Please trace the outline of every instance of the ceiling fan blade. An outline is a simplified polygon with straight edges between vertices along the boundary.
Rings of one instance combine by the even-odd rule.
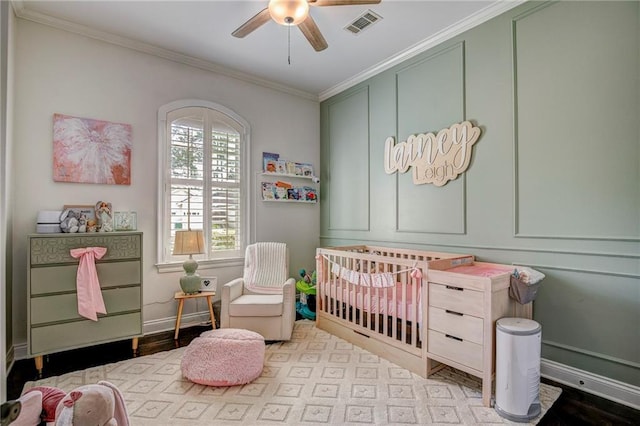
[[[301,23],[298,26],[303,34],[307,39],[312,46],[316,51],[322,51],[328,47],[327,43],[320,31],[315,22],[309,14],[308,17]]]
[[[271,18],[268,8],[265,8],[247,21],[238,28],[233,32],[232,31],[232,36],[239,38],[242,38],[249,34],[270,20]]]
[[[379,4],[382,0],[310,0],[308,4],[321,7],[328,6],[341,6],[356,5]]]

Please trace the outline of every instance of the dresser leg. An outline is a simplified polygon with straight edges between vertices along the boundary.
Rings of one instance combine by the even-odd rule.
[[[132,337],[132,347],[133,357],[136,357],[138,353],[138,346],[139,342],[138,337],[134,337],[133,339]]]
[[[35,367],[37,371],[38,377],[38,378],[42,378],[43,364],[43,356],[36,356],[34,359],[35,363]]]

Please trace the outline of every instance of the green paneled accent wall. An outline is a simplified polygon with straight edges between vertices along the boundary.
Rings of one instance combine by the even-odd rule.
[[[365,87],[327,107],[330,126],[328,152],[328,158],[332,165],[329,174],[323,175],[329,177],[328,185],[330,189],[327,201],[332,207],[328,225],[331,229],[354,230],[367,230],[369,226],[369,154],[369,123],[368,116],[369,112],[368,91]]]
[[[628,7],[615,7],[605,3],[595,3],[577,13],[576,6],[569,3],[557,3],[522,15],[513,21],[514,66],[517,71],[515,94],[516,103],[517,231],[520,236],[565,236],[583,238],[640,238],[640,199],[638,167],[638,82],[638,15],[629,13]]]
[[[464,45],[460,43],[430,56],[419,62],[410,64],[396,73],[397,89],[397,134],[396,143],[406,141],[408,136],[419,133],[437,132],[453,123],[464,121]],[[412,169],[407,172],[398,176],[397,219],[397,230],[407,232],[432,232],[461,234],[465,232],[465,222],[464,177],[440,188],[430,185],[412,185]]]
[[[321,246],[363,243],[472,254],[483,261],[530,266],[547,274],[534,305],[534,319],[543,325],[542,358],[640,387],[640,124],[640,2],[527,2],[324,101],[321,106],[322,151]],[[442,187],[412,184],[411,172],[387,175],[383,169],[384,141],[392,135],[398,143],[413,134],[436,131],[466,119],[483,129],[466,174]],[[351,208],[343,208],[346,199],[352,202]]]

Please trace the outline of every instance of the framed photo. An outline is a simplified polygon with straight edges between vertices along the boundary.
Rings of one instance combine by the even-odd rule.
[[[135,231],[137,228],[137,216],[136,212],[128,211],[115,211],[114,214],[114,227],[115,231]]]
[[[201,282],[200,291],[206,291],[215,292],[217,287],[217,278],[215,277],[201,277]]]
[[[64,205],[63,207],[63,211],[69,209],[71,209],[85,215],[87,221],[96,219],[95,212],[95,206],[91,205]]]

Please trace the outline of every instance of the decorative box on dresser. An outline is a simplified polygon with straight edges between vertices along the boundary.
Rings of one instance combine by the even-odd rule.
[[[138,337],[142,335],[142,232],[111,232],[107,233],[32,234],[28,236],[27,277],[27,334],[28,356],[35,358],[36,368],[41,376],[43,365],[43,355],[83,347],[131,338],[134,355],[137,350]],[[98,321],[90,320],[78,315],[76,278],[79,261],[70,255],[70,250],[88,247],[106,247],[106,254],[95,263],[107,315],[98,314]]]
[[[445,270],[430,269],[428,275],[428,293],[427,354],[430,364],[433,360],[443,363],[438,367],[428,366],[428,371],[435,372],[445,364],[466,372],[482,379],[482,394],[484,407],[491,405],[492,386],[495,370],[495,324],[498,319],[505,317],[532,317],[532,304],[520,305],[508,296],[512,266],[480,262],[476,262],[470,265],[464,265]]]

